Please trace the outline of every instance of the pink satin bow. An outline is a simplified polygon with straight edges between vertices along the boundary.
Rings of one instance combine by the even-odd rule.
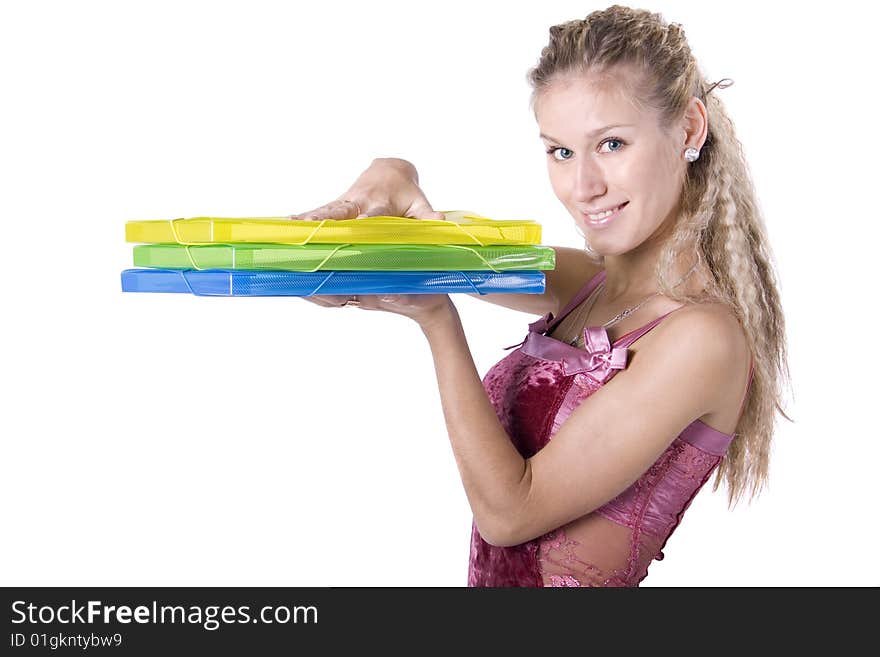
[[[581,349],[544,335],[541,331],[552,319],[552,314],[548,314],[530,325],[530,330],[525,340],[521,343],[506,349],[521,346],[523,353],[536,357],[560,362],[565,375],[583,374],[601,385],[612,376],[615,370],[621,370],[626,368],[628,353],[627,347],[622,346],[612,347],[605,327],[588,327],[584,329],[585,348]]]
[[[611,375],[613,370],[625,369],[627,362],[627,348],[622,346],[612,348],[607,332],[603,327],[587,327],[584,332],[585,346],[588,358],[581,371],[589,376],[598,383],[604,383]]]

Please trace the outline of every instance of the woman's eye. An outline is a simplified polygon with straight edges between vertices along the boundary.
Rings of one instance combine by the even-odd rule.
[[[610,150],[604,152],[614,152],[620,150],[620,149],[624,143],[621,139],[615,138],[609,138],[601,142],[600,146],[604,146],[606,144],[610,144],[615,143],[619,145],[615,148],[610,148]]]
[[[570,154],[573,153],[569,149],[562,147],[552,147],[546,150],[547,153],[553,155],[558,151],[563,151]],[[571,158],[569,157],[564,157],[563,161]],[[554,159],[559,159],[554,156]]]

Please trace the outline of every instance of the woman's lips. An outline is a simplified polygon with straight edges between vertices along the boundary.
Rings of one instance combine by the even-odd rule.
[[[606,216],[599,220],[594,220],[590,218],[588,214],[581,212],[582,215],[587,225],[592,228],[599,229],[606,227],[608,225],[618,217],[619,217],[623,210],[628,204],[628,202],[624,202],[615,210],[611,214]]]

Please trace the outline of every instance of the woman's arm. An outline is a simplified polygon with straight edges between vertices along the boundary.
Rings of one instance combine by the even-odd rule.
[[[517,545],[593,511],[621,493],[636,481],[691,422],[721,407],[740,394],[739,381],[729,375],[749,359],[740,325],[731,314],[698,306],[680,309],[655,329],[650,348],[642,348],[630,364],[577,407],[546,446],[531,458],[525,460],[513,445],[493,409],[474,364],[455,306],[450,302],[419,323],[430,344],[449,438],[477,527],[486,542],[497,545]]]
[[[600,271],[601,267],[593,262],[582,249],[566,247],[552,246],[555,252],[555,269],[545,271],[545,291],[541,294],[518,294],[514,293],[504,294],[495,293],[482,295],[475,293],[468,293],[470,297],[526,313],[542,315],[552,311],[555,316],[587,282]]]
[[[387,157],[374,159],[370,165],[347,190],[334,201],[314,209],[292,215],[291,218],[316,220],[329,219],[354,219],[361,213],[365,216],[387,215],[429,219],[443,219],[442,213],[435,212],[419,184],[419,174],[414,164],[402,158]],[[577,291],[587,281],[599,271],[582,250],[564,247],[552,247],[555,251],[555,269],[545,273],[546,281],[545,292],[541,294],[469,294],[475,298],[515,310],[538,315],[558,311]]]

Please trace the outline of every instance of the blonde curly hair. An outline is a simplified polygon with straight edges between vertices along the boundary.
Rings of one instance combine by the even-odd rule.
[[[681,212],[657,262],[656,275],[661,293],[674,300],[691,303],[721,302],[731,307],[746,333],[753,360],[753,378],[733,440],[717,471],[713,491],[726,479],[730,509],[749,491],[749,503],[767,484],[771,443],[777,412],[790,421],[780,404],[784,381],[790,381],[784,323],[773,259],[749,170],[733,125],[723,105],[701,73],[679,23],[666,23],[659,13],[616,5],[590,13],[584,20],[573,20],[549,28],[550,42],[542,50],[538,64],[528,71],[527,80],[532,88],[531,109],[553,81],[573,75],[594,75],[621,84],[632,102],[658,116],[661,130],[666,131],[681,121],[690,98],[697,96],[706,106],[709,131],[698,160],[688,165],[681,193]],[[708,268],[713,278],[700,293],[676,292],[676,265],[691,260]],[[637,72],[635,78],[621,75],[623,67]],[[603,257],[592,255],[600,264]]]

